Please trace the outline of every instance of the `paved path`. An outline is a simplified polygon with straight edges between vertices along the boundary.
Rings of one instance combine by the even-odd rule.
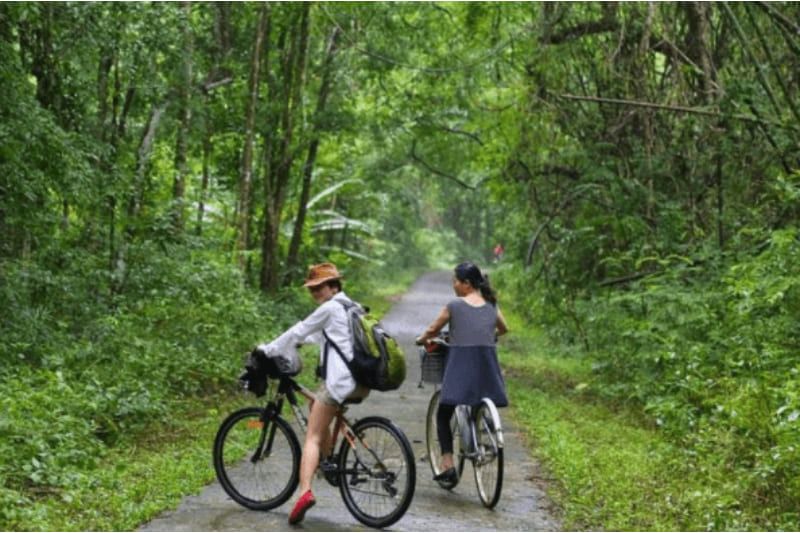
[[[386,329],[400,341],[408,356],[408,378],[400,390],[387,393],[374,392],[364,404],[351,407],[348,412],[353,418],[375,414],[387,416],[402,428],[412,443],[417,461],[417,481],[414,499],[406,515],[390,529],[397,531],[509,531],[556,530],[561,527],[550,511],[550,505],[542,489],[533,480],[537,478],[537,466],[523,446],[519,434],[506,415],[503,420],[505,431],[505,478],[501,499],[495,510],[487,510],[481,504],[477,494],[471,464],[467,462],[461,483],[451,492],[443,490],[434,481],[426,458],[424,420],[428,401],[433,391],[432,386],[418,387],[420,373],[418,353],[412,341],[433,319],[448,300],[453,297],[450,272],[436,272],[421,276],[383,320]],[[369,531],[348,513],[337,490],[320,478],[313,485],[318,504],[309,511],[302,524],[294,528],[287,523],[287,516],[296,497],[271,512],[258,512],[247,510],[229,499],[217,483],[207,487],[198,495],[185,498],[175,511],[168,512],[142,527],[140,531],[275,531],[296,530],[319,531]]]

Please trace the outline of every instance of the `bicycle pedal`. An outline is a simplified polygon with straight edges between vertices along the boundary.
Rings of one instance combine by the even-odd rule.
[[[338,465],[332,461],[326,460],[320,461],[320,466],[318,471],[321,475],[331,486],[338,487],[340,478]]]
[[[389,494],[389,496],[393,498],[397,496],[398,492],[398,490],[389,482],[384,482],[383,485],[384,490]]]

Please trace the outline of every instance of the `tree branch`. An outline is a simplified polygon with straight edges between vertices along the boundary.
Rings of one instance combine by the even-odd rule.
[[[473,133],[453,128],[446,127],[442,127],[442,129],[450,133],[466,136],[470,138],[482,146],[484,146],[484,144],[478,135]]]
[[[604,287],[627,283],[628,282],[637,280],[645,277],[651,275],[658,273],[660,271],[654,271],[650,272],[639,272],[615,278],[605,280],[598,283],[598,287]]]
[[[469,190],[476,190],[488,178],[483,178],[474,185],[471,185],[463,181],[457,177],[446,173],[433,167],[416,155],[416,140],[413,141],[410,155],[412,160],[430,172],[438,176],[448,179]]]
[[[582,22],[556,33],[550,35],[542,41],[545,44],[560,44],[570,39],[582,37],[588,35],[613,31],[617,29],[619,25],[616,20],[607,18],[597,21],[592,21]]]
[[[652,103],[639,101],[600,97],[582,96],[567,94],[561,94],[557,97],[564,99],[597,102],[595,103],[644,107],[649,108],[703,115],[723,119],[729,119],[743,121],[763,125],[769,125],[784,129],[795,131],[800,131],[800,127],[750,116],[735,114],[731,115],[700,109],[682,106]]]
[[[767,2],[761,0],[758,4],[765,8],[770,15],[777,21],[783,25],[786,29],[800,36],[800,26],[795,25],[792,21],[785,16],[773,7]]]
[[[783,15],[766,2],[758,2],[758,4],[777,24],[787,44],[794,54],[800,56],[800,48],[794,41],[792,34],[800,35],[800,28],[796,27]]]
[[[670,56],[669,52],[674,52],[680,60],[692,67],[697,72],[702,74],[703,72],[702,68],[693,61],[676,45],[668,39],[662,36],[651,48],[668,56]],[[718,91],[722,92],[721,86],[715,81],[712,79],[707,80],[715,86]]]
[[[581,177],[581,173],[576,169],[562,165],[546,165],[540,168],[545,174],[558,175],[562,176],[567,177],[573,180],[577,180]]]
[[[773,92],[761,68],[760,63],[756,58],[749,46],[748,40],[739,24],[738,20],[726,2],[720,2],[723,10],[729,18],[744,50],[749,58],[752,65],[756,66],[756,73],[760,83],[764,89],[772,105],[777,117],[780,117],[780,110]]]
[[[529,267],[531,263],[533,255],[538,244],[541,234],[549,225],[572,201],[576,199],[589,189],[596,187],[594,184],[585,184],[577,187],[563,199],[559,206],[552,210],[545,220],[534,233],[530,242],[526,255],[525,266]]]
[[[453,128],[432,122],[431,123],[435,128],[440,129],[446,132],[455,134],[465,136],[473,140],[482,146],[484,146],[483,142],[477,134],[455,128]]]
[[[744,8],[752,27],[755,31],[770,65],[777,80],[782,92],[797,123],[800,123],[800,115],[792,97],[789,89],[775,60],[771,51],[770,46],[755,19],[748,5],[745,3]]]
[[[207,94],[211,91],[217,88],[222,86],[227,85],[233,82],[233,77],[227,76],[229,77],[222,78],[218,80],[209,80],[200,86],[200,90],[205,94]]]

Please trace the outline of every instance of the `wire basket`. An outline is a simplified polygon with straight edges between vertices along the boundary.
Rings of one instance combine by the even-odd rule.
[[[438,384],[442,383],[445,368],[447,359],[447,352],[444,350],[428,353],[424,349],[420,351],[422,356],[421,367],[422,381],[431,384]]]

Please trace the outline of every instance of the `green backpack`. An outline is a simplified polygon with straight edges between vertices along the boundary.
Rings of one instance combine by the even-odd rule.
[[[387,334],[378,320],[368,314],[359,303],[336,300],[345,308],[350,326],[353,349],[353,358],[351,362],[347,360],[339,348],[323,331],[328,345],[332,346],[347,365],[357,383],[372,389],[382,391],[394,390],[400,387],[406,376],[406,362],[404,353],[395,339]],[[327,358],[327,346],[324,357]]]

